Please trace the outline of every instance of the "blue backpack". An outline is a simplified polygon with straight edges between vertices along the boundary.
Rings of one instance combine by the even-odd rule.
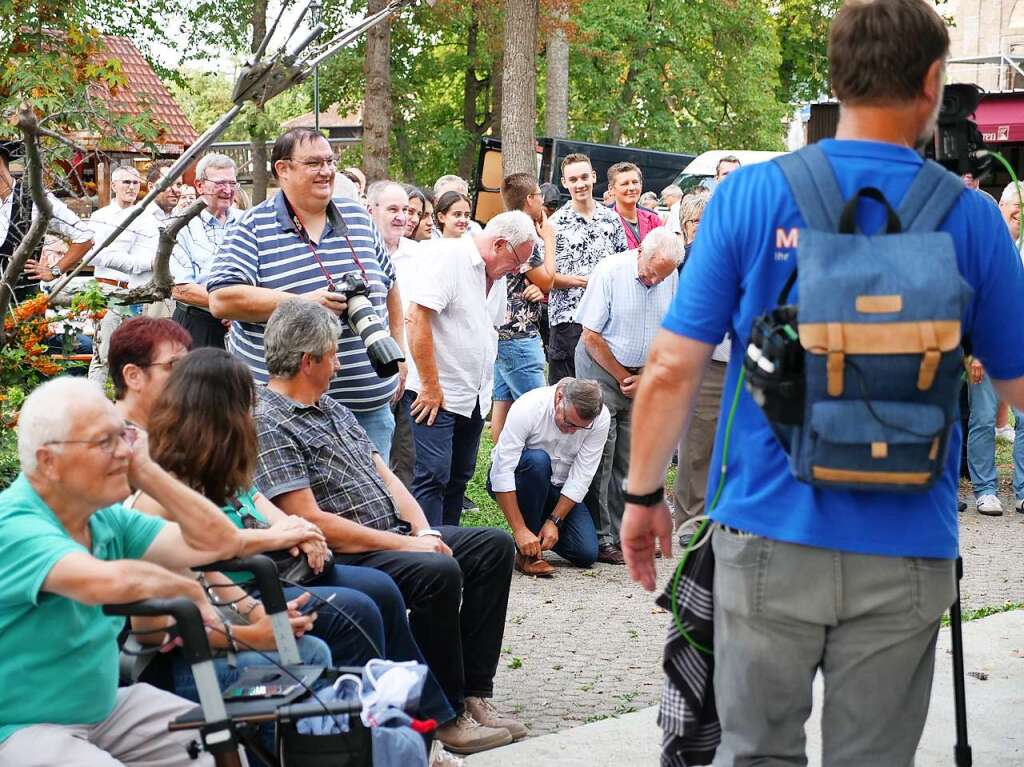
[[[779,299],[783,305],[799,272],[798,336],[803,368],[803,400],[800,421],[776,430],[789,454],[796,478],[814,485],[849,489],[918,492],[929,488],[943,472],[951,427],[956,419],[962,369],[961,318],[974,290],[960,276],[953,239],[948,233],[936,231],[965,188],[958,178],[934,162],[926,161],[896,211],[878,189],[867,187],[844,201],[826,154],[814,145],[774,160],[783,172],[806,225],[797,235],[797,268]],[[859,232],[855,220],[860,198],[873,199],[886,207],[885,230],[870,234]]]

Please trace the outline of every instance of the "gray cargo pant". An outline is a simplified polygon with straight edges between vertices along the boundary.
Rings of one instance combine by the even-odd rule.
[[[910,766],[927,716],[934,665],[934,650],[940,619],[955,597],[954,560],[860,555],[790,544],[717,527],[712,540],[716,563],[714,585],[715,691],[723,738],[714,761],[716,767],[806,765],[804,725],[812,709],[812,682],[820,667],[825,685],[822,719],[822,767]]]

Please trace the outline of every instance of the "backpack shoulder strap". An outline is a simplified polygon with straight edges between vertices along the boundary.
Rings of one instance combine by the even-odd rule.
[[[801,214],[810,229],[834,232],[838,230],[839,218],[844,205],[844,200],[837,184],[832,166],[820,146],[813,144],[799,151],[773,159],[783,172]]]
[[[934,161],[926,160],[913,181],[897,211],[904,232],[923,232],[936,230],[940,225],[965,189],[963,182],[956,176]]]

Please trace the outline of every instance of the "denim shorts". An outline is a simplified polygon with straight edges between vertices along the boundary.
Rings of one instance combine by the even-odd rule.
[[[493,400],[513,401],[527,392],[546,385],[544,374],[545,357],[540,337],[535,335],[529,337],[506,340],[499,340],[497,356],[494,366]]]

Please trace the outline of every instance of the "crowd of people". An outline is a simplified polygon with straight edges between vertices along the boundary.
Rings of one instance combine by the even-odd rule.
[[[0,763],[45,764],[64,747],[88,760],[96,748],[128,763],[144,758],[119,738],[145,716],[153,763],[178,764],[184,737],[163,733],[163,725],[198,695],[181,651],[139,655],[119,689],[115,626],[97,606],[147,597],[183,595],[199,605],[210,626],[218,682],[226,688],[276,647],[263,603],[226,572],[187,576],[187,566],[263,551],[291,550],[309,566],[310,580],[287,586],[289,618],[304,663],[360,666],[372,657],[423,662],[430,670],[417,715],[438,721],[432,765],[525,738],[526,727],[490,704],[513,572],[550,577],[557,570],[543,555],[551,549],[573,566],[624,562],[618,541],[629,440],[629,412],[650,343],[670,300],[700,212],[674,227],[640,204],[642,171],[625,162],[610,169],[611,206],[593,200],[596,175],[586,155],[571,155],[560,169],[569,202],[528,174],[510,174],[501,187],[506,209],[482,226],[472,219],[467,183],[445,175],[429,190],[336,169],[332,147],[319,132],[294,128],[277,139],[269,162],[279,190],[265,202],[241,210],[237,170],[231,158],[210,152],[196,164],[194,190],[207,207],[180,229],[171,256],[172,300],[124,306],[116,296],[151,279],[160,229],[183,212],[182,184],[170,184],[139,217],[91,260],[95,281],[112,300],[95,333],[88,378],[58,377],[32,392],[21,411],[18,442],[23,474],[2,495],[6,578],[5,655],[35,669],[60,669],[73,658],[81,670],[74,695],[1,714]],[[32,259],[24,288],[45,287],[97,247],[135,209],[143,184],[138,170],[123,166],[111,176],[113,201],[84,222],[61,206],[50,229],[76,238],[59,260]],[[486,485],[513,532],[461,523],[487,417],[495,444]],[[169,620],[134,618],[126,649],[165,643]],[[82,632],[31,650],[22,640],[72,618]],[[392,375],[380,369],[371,347],[382,335],[394,342],[404,358]],[[13,145],[2,145],[0,170],[11,204],[31,204],[9,170]],[[12,211],[5,253],[17,246],[17,226],[31,211]],[[145,177],[150,186],[162,181],[169,165],[155,162]],[[37,735],[45,729],[57,750],[34,753]],[[368,306],[372,332],[348,310]],[[693,212],[688,199],[706,199],[707,189],[683,197],[677,209]],[[115,402],[102,395],[109,380]]]
[[[170,652],[143,656],[118,686],[118,623],[102,615],[99,605],[177,595],[194,601],[210,628],[218,681],[225,687],[276,647],[263,603],[226,573],[187,574],[190,566],[266,551],[290,551],[312,574],[300,585],[287,584],[289,620],[305,663],[360,666],[373,657],[422,663],[430,670],[416,714],[439,723],[429,761],[435,767],[526,737],[527,727],[491,704],[514,572],[546,578],[560,571],[549,550],[573,567],[629,563],[636,579],[653,588],[653,561],[681,525],[703,514],[724,392],[737,384],[736,316],[764,310],[743,281],[786,259],[750,250],[738,194],[768,200],[767,170],[737,173],[739,160],[724,156],[707,184],[645,193],[641,168],[621,162],[608,169],[606,200],[594,199],[597,174],[587,155],[571,154],[560,163],[561,192],[530,174],[510,174],[500,186],[505,211],[478,224],[466,180],[447,174],[426,189],[339,168],[329,141],[318,131],[295,127],[277,138],[269,158],[277,193],[252,207],[239,205],[238,171],[230,157],[210,152],[197,162],[193,189],[207,207],[179,232],[171,258],[172,300],[143,306],[113,303],[95,333],[88,379],[59,377],[35,389],[20,412],[18,444],[22,473],[0,496],[0,668],[18,668],[0,708],[0,764],[47,766],[74,758],[83,763],[186,765],[187,735],[166,732],[166,722],[187,709],[197,692],[181,652],[166,642],[164,619],[132,619],[133,642],[157,644]],[[752,761],[795,748],[800,715],[768,679],[810,707],[810,676],[823,653],[823,625],[849,627],[848,666],[871,664],[877,679],[894,677],[915,694],[913,711],[887,698],[883,712],[919,733],[927,684],[899,670],[924,668],[949,584],[945,538],[930,548],[913,535],[891,550],[856,538],[843,515],[853,503],[796,484],[752,401],[744,400],[737,419],[743,463],[717,537],[716,631],[739,648],[720,663],[723,758]],[[53,229],[71,243],[58,258],[29,261],[19,297],[69,271],[134,210],[143,180],[133,167],[112,173],[113,201],[83,222],[55,199]],[[92,261],[96,283],[113,297],[150,279],[161,227],[188,207],[182,184],[174,184]],[[970,359],[967,463],[981,514],[999,513],[994,457],[999,397],[980,361]],[[776,619],[760,615],[747,571],[772,565],[787,584],[810,572],[824,590],[832,583],[835,550],[845,552],[853,611],[883,611],[881,623],[838,614],[825,590],[806,606],[795,588],[772,593]],[[0,145],[0,257],[9,257],[36,210],[10,170],[12,145]],[[462,524],[487,422],[494,442],[485,484],[512,531]],[[877,719],[865,714],[835,727],[854,754],[869,735],[901,755],[908,744],[880,733]],[[872,590],[905,574],[901,558],[940,561],[915,568],[910,625],[895,585],[876,609]],[[800,507],[834,515],[834,525],[779,517],[759,488],[770,486]],[[691,718],[666,719],[666,764],[684,764]],[[920,110],[887,115],[913,134],[935,110],[928,58]],[[673,525],[653,515],[672,453],[678,463]],[[1024,421],[1016,409],[1015,508],[1024,512]],[[1011,184],[998,204],[1014,240],[1020,236],[1020,189]],[[941,43],[919,0],[888,0]],[[860,149],[904,171],[919,167],[902,148]],[[983,312],[978,339],[1001,375],[1013,365],[993,351],[992,328]],[[868,109],[854,136],[896,144]],[[824,147],[840,167],[864,172],[839,141]],[[894,653],[865,639],[881,626],[901,638]],[[756,211],[783,209],[796,227],[793,202],[773,197]],[[780,662],[762,648],[765,635],[791,649]],[[160,183],[169,166],[155,162],[145,182]],[[910,509],[923,526],[933,507],[918,503]],[[685,438],[679,440],[687,404],[693,408]]]

